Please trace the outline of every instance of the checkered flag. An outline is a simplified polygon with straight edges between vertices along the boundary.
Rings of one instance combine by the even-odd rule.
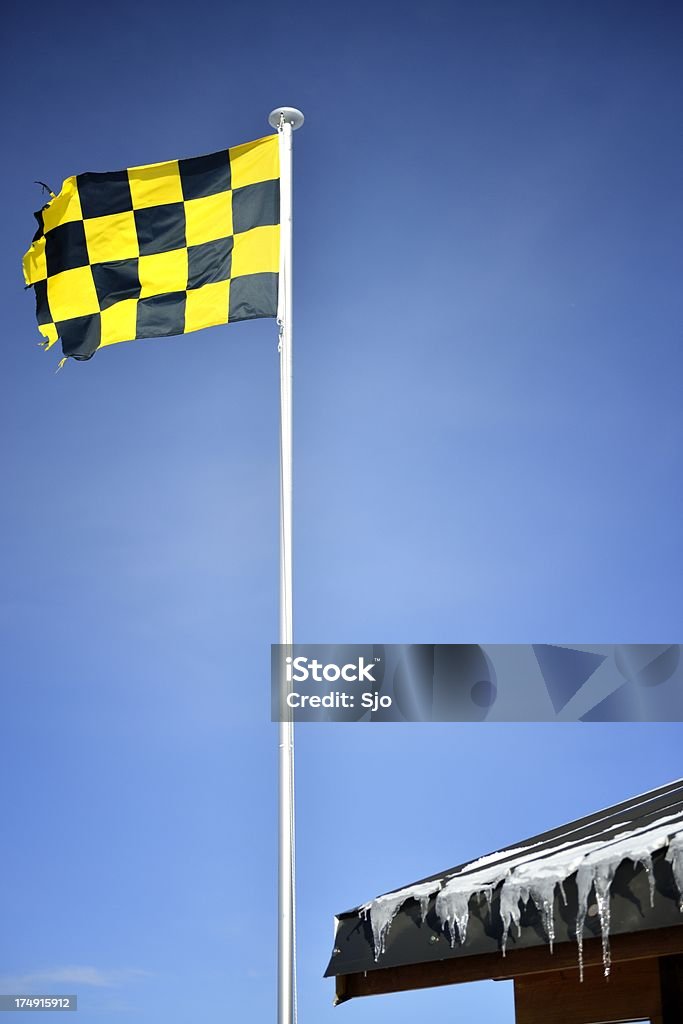
[[[40,227],[22,263],[26,282],[35,289],[38,326],[46,348],[61,340],[64,357],[89,360],[98,348],[124,341],[181,334],[234,321],[276,316],[278,299],[280,178],[277,134],[206,156],[134,167],[115,172],[81,174],[66,179],[61,190],[36,216]]]

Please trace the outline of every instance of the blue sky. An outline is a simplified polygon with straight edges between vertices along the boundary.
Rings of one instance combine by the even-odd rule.
[[[295,631],[307,642],[672,642],[681,638],[681,311],[677,248],[681,225],[679,109],[681,10],[675,3],[419,3],[133,5],[17,5],[6,17],[8,47],[0,71],[6,104],[2,265],[4,462],[2,627],[3,700],[0,782],[5,825],[0,962],[3,988],[79,992],[81,1022],[273,1020],[275,1000],[276,728],[269,721],[269,646],[277,631],[277,356],[272,322],[238,324],[179,338],[117,346],[53,376],[57,355],[43,354],[19,267],[41,199],[35,178],[57,186],[68,175],[209,152],[265,135],[270,108],[292,102],[307,114],[295,154]],[[403,1023],[431,1010],[443,1019],[512,1024],[512,995],[508,984],[465,986],[331,1006],[332,986],[321,978],[331,946],[333,914],[365,899],[680,776],[683,727],[668,725],[482,725],[302,726],[298,738],[300,1020]]]

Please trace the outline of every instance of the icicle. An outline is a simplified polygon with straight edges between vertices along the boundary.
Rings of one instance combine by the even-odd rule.
[[[675,883],[679,894],[679,909],[683,914],[683,833],[679,833],[670,840],[669,847],[666,855],[666,859],[671,865]]]
[[[587,914],[588,904],[588,897],[592,888],[593,880],[592,875],[587,871],[579,869],[577,873],[578,905],[576,921],[576,936],[578,951],[579,975],[581,983],[584,979],[583,936],[583,931]]]
[[[610,892],[616,869],[623,858],[603,855],[601,858],[588,856],[578,869],[577,882],[579,897],[579,907],[576,924],[577,941],[579,946],[580,977],[583,981],[583,929],[587,912],[589,892],[594,891],[598,910],[601,930],[604,974],[608,978],[611,968],[609,938],[611,918],[610,905]]]
[[[418,899],[420,905],[421,917],[421,922],[424,923],[427,915],[429,903],[432,893],[431,891],[430,893],[420,896],[414,898]]]
[[[611,970],[610,933],[611,917],[610,894],[615,871],[615,866],[613,862],[598,866],[594,879],[594,889],[596,894],[601,931],[604,974],[607,978]]]
[[[507,869],[493,866],[470,873],[459,874],[450,879],[438,893],[435,908],[444,932],[448,928],[450,944],[453,949],[457,937],[461,945],[466,942],[469,917],[469,902],[472,897],[483,895],[490,907],[494,889],[505,876]],[[482,860],[494,860],[493,856]]]
[[[554,904],[556,880],[550,879],[539,884],[531,889],[531,896],[535,904],[542,915],[544,927],[548,936],[550,953],[552,954],[554,950],[555,929],[554,924]]]
[[[421,917],[424,922],[427,911],[430,897],[441,887],[441,879],[425,883],[382,896],[362,906],[359,911],[365,919],[370,918],[373,934],[375,957],[376,962],[385,951],[387,938],[393,921],[399,911],[407,900],[412,898],[420,903]]]
[[[447,892],[441,890],[437,896],[436,905],[436,912],[442,923],[443,931],[448,926],[449,937],[451,948],[455,946],[456,935],[461,945],[465,943],[469,918],[469,904],[470,894],[469,889],[459,891],[455,888]]]
[[[366,907],[362,908],[362,912],[365,919],[370,918],[373,933],[375,961],[379,959],[380,955],[385,952],[385,945],[387,936],[394,918],[400,909],[401,904],[399,900],[394,901],[378,899]]]
[[[646,872],[648,878],[650,907],[654,908],[655,883],[654,872],[652,862],[652,858],[650,853],[645,853],[640,857],[636,863],[640,863]]]
[[[568,906],[567,905],[567,898],[564,886],[565,879],[558,880],[558,883],[564,907]]]
[[[520,898],[525,904],[528,898],[528,890],[525,895],[522,886],[510,877],[503,886],[500,898],[500,913],[503,927],[502,940],[502,956],[506,957],[507,942],[512,926],[516,927],[518,936],[521,932],[520,921],[521,917]]]

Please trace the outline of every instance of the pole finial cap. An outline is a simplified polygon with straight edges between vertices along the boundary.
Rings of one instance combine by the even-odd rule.
[[[271,111],[268,117],[268,121],[271,127],[278,129],[281,121],[281,117],[292,126],[292,130],[296,130],[302,126],[304,122],[304,116],[302,112],[296,108],[284,106],[280,106]]]

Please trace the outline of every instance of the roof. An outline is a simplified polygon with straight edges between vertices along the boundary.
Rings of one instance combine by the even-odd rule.
[[[683,925],[683,837],[683,779],[629,800],[376,898],[337,917],[335,945],[325,976],[339,976],[533,947],[577,941],[580,960],[584,937],[600,936],[606,974],[610,964],[610,936]]]

